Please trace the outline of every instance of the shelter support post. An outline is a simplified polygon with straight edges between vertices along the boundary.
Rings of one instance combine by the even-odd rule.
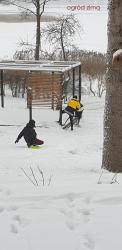
[[[28,93],[29,105],[28,104],[29,112],[29,120],[32,120],[32,90],[29,86],[28,89]]]
[[[81,101],[81,65],[79,65],[79,101]]]
[[[63,94],[63,88],[64,78],[64,74],[62,74],[61,77],[61,83],[60,96],[60,103],[59,116],[59,123],[62,127],[62,108]]]
[[[73,68],[73,85],[72,94],[74,97],[75,93],[75,68]]]
[[[54,72],[52,72],[52,108],[54,111]]]
[[[0,79],[1,77],[0,81],[1,93],[1,107],[4,107],[4,95],[3,82],[3,70],[1,70],[0,75]]]
[[[62,107],[60,107],[59,114],[59,123],[62,127]]]
[[[32,103],[29,107],[29,120],[32,120]]]

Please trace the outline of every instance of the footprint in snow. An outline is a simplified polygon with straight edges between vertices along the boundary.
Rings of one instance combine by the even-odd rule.
[[[16,223],[17,221],[20,226],[22,224],[22,220],[20,216],[19,215],[15,215],[14,217],[13,215],[13,219],[14,221],[15,219]]]
[[[84,222],[87,223],[90,221],[91,212],[93,212],[91,210],[87,209],[78,209],[77,212],[82,214],[83,216]]]
[[[85,246],[89,249],[94,249],[95,247],[95,242],[90,236],[86,234],[85,237],[85,241],[84,246]]]
[[[19,216],[21,215],[14,215],[12,219],[13,219],[13,223],[10,224],[10,231],[13,233],[17,234],[19,229],[17,228],[22,227],[23,227],[27,224],[25,220],[24,219]]]
[[[90,197],[86,197],[85,199],[85,203],[88,204],[91,202],[91,198]]]
[[[11,205],[8,210],[12,211],[16,211],[18,208],[19,207],[15,205]]]
[[[10,191],[9,189],[5,191],[5,195],[8,196],[12,195],[11,194],[11,189]]]
[[[4,211],[5,207],[1,206],[0,207],[0,213],[2,213]]]
[[[68,152],[73,155],[77,154],[77,151],[75,150],[69,150]]]
[[[67,217],[66,222],[67,227],[71,230],[75,230],[76,224],[75,226],[74,215],[72,211],[71,211],[67,213]]]
[[[18,230],[16,226],[17,225],[12,224],[10,226],[10,231],[15,234],[19,233],[18,232]]]
[[[71,230],[75,230],[78,225],[77,219],[75,217],[75,212],[72,210],[68,210],[67,212],[67,209],[60,209],[60,212],[66,217],[66,221],[65,222],[67,227]]]
[[[28,225],[28,220],[24,218],[23,219],[20,215],[16,214],[18,215],[14,215],[13,218],[13,219],[19,226],[24,227],[27,225]]]

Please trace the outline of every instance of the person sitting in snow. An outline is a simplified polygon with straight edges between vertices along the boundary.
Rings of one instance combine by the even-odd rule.
[[[15,142],[16,143],[18,143],[21,138],[24,137],[24,138],[26,142],[28,147],[39,145],[41,145],[45,143],[41,140],[36,138],[37,136],[36,132],[34,128],[35,126],[35,122],[34,120],[30,120],[19,134]]]
[[[78,119],[78,126],[80,121],[80,120],[82,116],[83,108],[83,104],[80,103],[77,98],[77,95],[74,95],[72,99],[68,101],[67,106],[63,111],[62,109],[62,114],[67,113],[69,116],[70,120],[71,130],[73,130],[73,118],[75,115]],[[61,119],[62,118],[59,118],[59,124]]]

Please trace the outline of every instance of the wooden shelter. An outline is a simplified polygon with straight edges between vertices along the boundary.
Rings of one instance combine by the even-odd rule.
[[[20,61],[0,61],[0,76],[1,98],[1,106],[4,107],[4,95],[3,91],[4,77],[4,72],[9,71],[13,71],[18,72],[22,72],[20,73],[26,72],[26,77],[27,99],[27,106],[29,107],[30,113],[30,120],[32,117],[32,108],[35,104],[35,106],[46,107],[54,109],[58,107],[58,108],[61,112],[62,108],[62,103],[64,92],[64,85],[66,77],[66,74],[68,77],[69,72],[72,73],[72,95],[76,94],[75,93],[75,76],[76,68],[78,71],[78,77],[79,81],[78,85],[79,101],[81,100],[81,63],[79,62],[67,61],[24,61],[18,60]]]

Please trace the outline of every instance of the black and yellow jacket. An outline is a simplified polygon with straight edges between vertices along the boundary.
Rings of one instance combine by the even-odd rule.
[[[75,110],[79,110],[81,106],[78,100],[73,98],[67,103],[67,107],[68,106],[74,109]]]
[[[74,98],[72,98],[67,104],[67,106],[64,111],[66,113],[71,116],[74,116],[76,111],[80,109],[81,106],[78,100]]]

